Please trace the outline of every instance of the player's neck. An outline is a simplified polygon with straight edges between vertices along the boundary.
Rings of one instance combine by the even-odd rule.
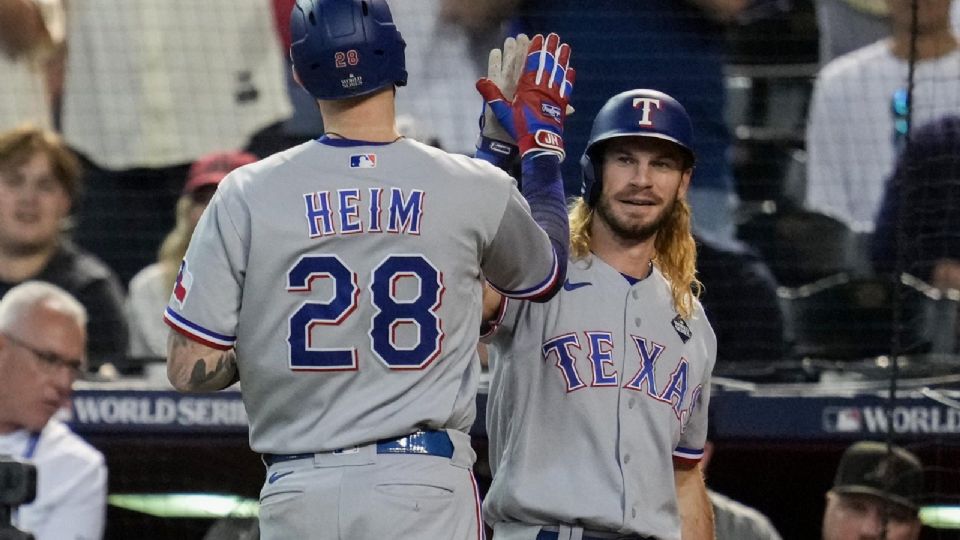
[[[917,37],[916,48],[917,60],[929,60],[942,57],[952,52],[958,48],[957,38],[947,25],[941,30],[922,34]],[[901,59],[908,59],[910,55],[911,37],[909,32],[895,32],[890,44],[892,54]]]
[[[400,136],[395,125],[395,102],[392,88],[369,95],[351,99],[331,101],[319,101],[325,132],[348,139],[373,142],[392,142]]]
[[[621,238],[595,219],[592,227],[590,248],[593,253],[619,272],[638,278],[644,278],[649,274],[651,261],[656,253],[655,243],[656,235],[642,241]]]
[[[25,281],[38,275],[48,263],[56,251],[56,244],[39,249],[22,252],[12,251],[0,248],[0,280],[9,283],[17,283]]]

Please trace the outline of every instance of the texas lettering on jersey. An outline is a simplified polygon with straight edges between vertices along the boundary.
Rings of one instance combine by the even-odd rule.
[[[344,235],[363,233],[384,233],[419,235],[424,214],[425,191],[417,189],[371,187],[365,190],[357,188],[339,189],[335,191],[317,191],[303,194],[307,232],[310,238],[315,238],[337,234]]]
[[[682,408],[688,389],[688,361],[682,356],[675,364],[668,380],[658,385],[655,368],[667,361],[664,357],[666,347],[643,337],[631,335],[630,340],[636,349],[639,368],[628,378],[622,378],[614,367],[615,350],[612,332],[584,331],[582,341],[579,333],[568,333],[545,340],[541,348],[544,360],[553,359],[568,393],[586,388],[607,387],[620,387],[640,392],[672,408],[682,426],[695,406],[701,390],[700,384],[694,389],[687,409]],[[589,385],[580,373],[585,365],[589,370]],[[584,359],[578,371],[578,359]]]

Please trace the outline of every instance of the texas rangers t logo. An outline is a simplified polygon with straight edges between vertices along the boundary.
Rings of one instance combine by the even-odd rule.
[[[656,98],[641,97],[633,99],[632,104],[634,108],[642,109],[642,115],[638,125],[643,126],[652,126],[654,125],[650,118],[652,110],[651,107],[654,107],[659,110],[661,101]]]

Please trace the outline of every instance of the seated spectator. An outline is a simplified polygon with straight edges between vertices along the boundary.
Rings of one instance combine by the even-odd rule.
[[[806,204],[810,208],[845,222],[856,233],[872,233],[886,178],[890,177],[905,129],[906,87],[908,78],[912,23],[911,0],[889,0],[892,36],[838,58],[824,67],[815,84],[806,136],[808,155]],[[925,0],[918,3],[916,55],[912,110],[913,124],[919,125],[960,110],[960,49],[948,17],[952,0]]]
[[[70,292],[85,306],[90,316],[88,328],[89,342],[88,353],[95,366],[122,356],[126,353],[127,329],[123,314],[123,288],[114,273],[98,259],[73,244],[64,232],[64,224],[80,190],[80,167],[76,159],[53,132],[25,126],[0,135],[0,297],[16,284],[32,279],[50,282]]]
[[[746,247],[738,250],[721,246],[697,236],[697,252],[698,278],[704,287],[700,300],[717,337],[717,364],[740,361],[775,361],[783,359],[786,350],[784,331],[784,321],[776,291],[777,284],[768,267]]]
[[[60,0],[2,0],[0,4],[0,71],[3,75],[0,85],[0,133],[26,122],[45,127],[53,126],[52,100],[52,89],[47,84],[47,79],[55,74],[64,35],[63,7]]]
[[[960,221],[960,116],[951,116],[917,128],[899,161],[895,172],[887,186],[877,220],[877,228],[872,238],[871,257],[875,270],[883,273],[896,271],[898,238],[903,239],[901,260],[907,265],[901,269],[941,289],[960,289]]]
[[[922,464],[916,456],[901,447],[893,447],[891,451],[883,442],[861,441],[849,446],[841,458],[832,488],[827,492],[822,527],[822,540],[861,540],[865,539],[902,540],[918,540],[922,528],[918,513],[918,500],[923,488],[923,473]]]
[[[84,373],[87,312],[81,304],[66,291],[44,282],[29,281],[13,287],[0,301],[0,453],[33,463],[37,469],[36,499],[31,503],[20,506],[14,517],[14,526],[33,533],[38,540],[83,539],[100,539],[104,532],[107,488],[107,471],[103,455],[76,435],[62,422],[52,417],[60,408],[69,405],[72,383]]]
[[[203,156],[190,168],[184,188],[176,206],[176,225],[166,236],[159,250],[157,261],[138,272],[131,281],[125,310],[130,331],[129,355],[136,358],[165,358],[168,329],[161,318],[169,299],[179,268],[195,227],[221,180],[235,168],[256,161],[256,156],[242,152],[221,152]]]

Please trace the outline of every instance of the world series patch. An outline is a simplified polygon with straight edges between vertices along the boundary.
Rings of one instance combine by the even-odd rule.
[[[671,322],[673,327],[679,336],[681,340],[685,343],[692,337],[692,332],[684,319],[683,320],[679,314]]]

